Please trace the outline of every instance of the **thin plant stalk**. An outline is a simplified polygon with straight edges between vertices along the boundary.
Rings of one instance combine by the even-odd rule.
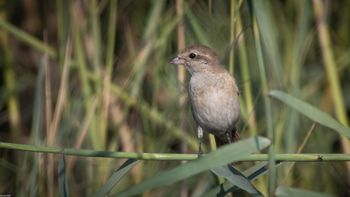
[[[229,71],[232,76],[234,72],[234,55],[235,47],[233,45],[235,37],[235,23],[236,25],[235,18],[236,17],[235,10],[236,4],[235,0],[231,0],[230,3],[230,41],[229,64]]]
[[[50,57],[51,58],[55,59],[57,56],[57,54],[53,48],[47,45],[40,40],[25,32],[16,27],[8,22],[2,18],[0,18],[0,29],[6,30],[6,31],[17,38],[40,52],[44,53],[47,52]]]
[[[240,15],[237,15],[237,30],[243,33],[236,39],[240,39],[238,41],[238,51],[240,64],[241,74],[241,81],[243,82],[242,87],[243,85],[243,93],[246,106],[246,110],[248,115],[247,119],[250,130],[249,128],[250,133],[249,134],[250,136],[254,136],[257,134],[256,131],[257,130],[256,123],[255,111],[254,108],[252,91],[251,84],[251,79],[249,67],[248,62],[245,39],[244,32],[243,34],[244,29],[243,29]]]
[[[76,149],[70,148],[52,147],[38,146],[14,143],[0,142],[0,149],[8,149],[20,151],[25,151],[38,153],[55,154],[63,154],[67,156],[91,157],[110,158],[131,159],[163,161],[184,160],[198,160],[198,154],[188,154],[166,153],[149,153],[127,152],[122,152],[100,151],[85,149]],[[323,154],[319,153],[307,154],[300,154],[293,153],[289,154],[275,154],[275,160],[282,162],[319,162],[342,161],[350,161],[350,154]],[[252,154],[243,158],[239,161],[269,161],[269,154]]]
[[[254,31],[255,45],[257,54],[257,58],[260,76],[262,92],[263,92],[263,100],[264,104],[265,114],[267,129],[267,135],[270,140],[271,138],[271,145],[270,145],[268,153],[269,157],[269,170],[270,168],[268,175],[268,192],[269,196],[273,196],[276,186],[276,178],[277,174],[276,173],[275,162],[276,162],[275,158],[274,139],[275,137],[272,120],[272,108],[270,99],[268,95],[269,90],[268,85],[263,57],[259,30],[256,21],[255,17],[254,20],[254,25],[253,29]]]

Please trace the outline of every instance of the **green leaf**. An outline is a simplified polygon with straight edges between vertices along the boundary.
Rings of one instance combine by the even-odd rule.
[[[244,157],[252,153],[257,152],[262,149],[266,147],[270,144],[270,140],[266,138],[260,137],[256,137],[234,143],[224,146],[195,161],[189,162],[167,171],[162,172],[147,180],[117,195],[120,196],[128,196],[135,195],[154,188],[172,184],[179,181],[187,178],[214,167],[221,166],[231,162],[238,161]]]
[[[241,189],[234,184],[228,181],[227,180],[224,184],[217,186],[209,191],[205,193],[206,194],[202,197],[209,197],[217,195],[218,196],[224,196],[231,192],[233,192],[238,190]],[[253,181],[263,175],[268,171],[268,162],[260,162],[260,163],[248,169],[243,172],[243,175],[248,178],[249,181]],[[283,163],[279,163],[275,165],[277,166],[276,167],[280,166]]]
[[[307,103],[283,92],[276,90],[271,90],[270,95],[298,111],[312,120],[322,125],[332,129],[345,136],[349,138],[350,138],[350,129],[346,127],[327,114]]]
[[[332,197],[332,195],[321,193],[311,191],[300,189],[291,188],[287,187],[278,187],[276,190],[275,195],[278,197]]]
[[[228,165],[226,166],[222,166],[216,167],[211,169],[211,171],[217,175],[225,178],[231,183],[242,189],[255,196],[262,196],[262,195],[254,186],[245,175],[244,175],[237,169],[232,166]]]
[[[261,41],[263,42],[263,48],[269,50],[264,50],[264,61],[268,60],[267,65],[271,66],[270,68],[266,67],[267,71],[270,71],[270,74],[272,74],[272,80],[279,80],[276,82],[281,83],[283,80],[280,73],[283,73],[282,69],[281,56],[282,58],[281,51],[279,45],[278,34],[280,33],[277,27],[276,22],[276,18],[272,14],[272,7],[270,1],[250,1],[252,2],[254,14],[256,15],[256,19],[261,37]]]
[[[107,195],[112,189],[121,179],[124,175],[138,163],[136,159],[128,159],[124,164],[114,172],[113,172],[111,176],[107,181],[102,187],[99,192],[94,195],[94,196],[99,197],[103,197]]]

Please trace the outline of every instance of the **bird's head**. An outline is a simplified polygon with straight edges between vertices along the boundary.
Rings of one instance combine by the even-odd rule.
[[[180,65],[184,65],[191,74],[203,72],[207,71],[211,67],[218,65],[219,61],[217,54],[211,49],[209,47],[201,45],[193,45],[188,47],[187,47],[180,52],[170,63],[173,64]]]

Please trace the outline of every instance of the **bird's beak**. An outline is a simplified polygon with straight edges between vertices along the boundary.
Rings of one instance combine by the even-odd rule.
[[[185,60],[179,57],[176,57],[169,62],[172,64],[178,65],[181,64],[185,64]]]

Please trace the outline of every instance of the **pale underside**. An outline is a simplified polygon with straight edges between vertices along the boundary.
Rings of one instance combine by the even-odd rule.
[[[199,126],[203,128],[207,132],[213,133],[215,135],[224,135],[228,131],[232,131],[239,116],[239,106],[238,91],[233,78],[227,73],[214,74],[210,73],[193,74],[190,81],[189,92],[190,100],[194,118]]]

